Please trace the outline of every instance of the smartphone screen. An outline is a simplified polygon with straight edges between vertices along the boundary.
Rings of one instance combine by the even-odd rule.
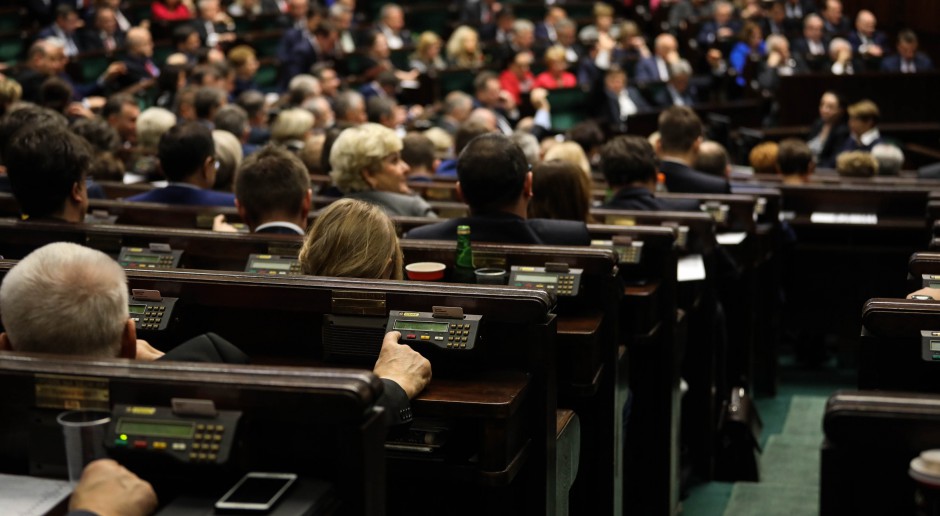
[[[265,510],[270,509],[278,499],[296,479],[296,475],[290,474],[267,474],[249,473],[237,485],[216,503],[216,508],[233,509],[248,509]]]

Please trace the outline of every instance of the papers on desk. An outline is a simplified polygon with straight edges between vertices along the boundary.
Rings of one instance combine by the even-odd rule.
[[[831,224],[857,224],[876,225],[878,221],[876,214],[856,213],[841,213],[815,212],[811,214],[810,219],[812,223]]]
[[[746,237],[746,232],[730,232],[726,233],[721,233],[716,235],[716,240],[719,244],[727,246],[737,245],[744,241]]]
[[[32,516],[49,512],[71,494],[72,488],[68,481],[47,479],[27,476],[0,474],[0,514],[7,516]]]
[[[703,258],[701,254],[695,254],[682,257],[678,260],[677,269],[677,282],[699,281],[706,279],[706,273]]]

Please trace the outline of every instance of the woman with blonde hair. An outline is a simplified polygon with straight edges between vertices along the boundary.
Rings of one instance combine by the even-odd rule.
[[[578,143],[570,141],[564,141],[556,144],[550,147],[545,153],[543,157],[544,161],[559,160],[573,164],[580,169],[589,180],[591,179],[591,170],[590,163],[585,152]]]
[[[571,72],[567,71],[568,65],[566,54],[566,49],[562,46],[556,45],[549,48],[545,53],[544,59],[547,69],[537,76],[532,88],[544,88],[548,90],[562,88],[571,88],[577,86],[577,79]]]
[[[420,36],[417,43],[415,51],[410,57],[409,64],[411,68],[423,74],[434,75],[439,71],[445,70],[447,66],[440,54],[442,46],[442,41],[440,37],[432,31],[425,31]]]
[[[562,160],[543,161],[532,169],[533,184],[532,188],[533,196],[528,206],[528,218],[538,218],[562,220],[571,220],[589,223],[594,222],[590,214],[591,200],[591,182],[578,166]]]
[[[483,65],[483,55],[479,47],[479,37],[477,31],[468,26],[460,26],[454,32],[449,39],[446,46],[446,51],[448,63],[453,67],[467,69],[477,69]]]
[[[309,275],[374,279],[388,279],[401,280],[403,276],[403,258],[394,224],[381,209],[368,203],[352,199],[341,199],[331,204],[320,212],[304,240],[299,256],[302,273]]]
[[[413,194],[407,185],[407,174],[410,168],[401,158],[402,141],[393,130],[375,123],[366,123],[343,131],[331,146],[329,158],[331,168],[330,175],[333,183],[345,196],[377,205],[390,215],[421,217],[436,217],[429,204],[422,198]]]
[[[286,147],[294,152],[298,152],[302,148],[307,137],[311,135],[315,120],[313,115],[309,111],[299,108],[285,110],[279,113],[271,126],[271,140]]]

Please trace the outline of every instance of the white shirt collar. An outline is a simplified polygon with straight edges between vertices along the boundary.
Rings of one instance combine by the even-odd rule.
[[[286,228],[290,229],[300,235],[304,235],[305,234],[304,230],[297,225],[289,222],[281,221],[275,221],[266,223],[260,225],[255,228],[256,233],[263,229],[271,227],[279,227]]]
[[[859,138],[859,140],[863,145],[868,146],[873,142],[880,138],[880,134],[878,128],[873,128],[868,131],[862,134]]]

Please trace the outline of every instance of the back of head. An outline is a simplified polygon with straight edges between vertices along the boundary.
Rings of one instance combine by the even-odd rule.
[[[28,125],[14,134],[4,151],[4,159],[13,192],[23,214],[35,218],[46,217],[60,212],[76,184],[83,183],[93,155],[92,150],[87,141],[60,125]]]
[[[764,142],[755,146],[751,151],[749,155],[749,160],[750,164],[756,173],[767,174],[775,174],[777,167],[778,144],[774,142]]]
[[[138,145],[143,148],[153,150],[157,148],[161,136],[176,124],[176,116],[170,111],[166,109],[158,107],[150,107],[143,111],[139,116],[136,123],[137,139]]]
[[[128,298],[125,273],[121,267],[104,253],[71,243],[60,242],[47,245],[29,254],[8,272],[0,286],[0,310],[4,327],[13,348],[18,351],[41,352],[103,357],[115,357],[119,355],[122,333],[128,321]]]
[[[507,137],[500,134],[493,133],[481,135],[471,141],[460,154],[457,163],[457,173],[464,199],[474,212],[486,212],[499,211],[513,204],[521,195],[529,168],[524,154],[520,148]]]
[[[585,174],[574,164],[559,160],[551,160],[542,162],[533,168],[533,197],[528,206],[528,216],[532,218],[542,218],[588,222],[590,218],[591,183]]]
[[[205,164],[207,159],[214,158],[215,148],[211,132],[208,128],[196,122],[184,122],[173,127],[160,138],[158,149],[158,154],[163,171],[168,180],[179,182],[199,171]]]
[[[305,196],[310,188],[310,181],[305,167],[298,157],[289,151],[279,146],[269,145],[246,158],[236,175],[235,184],[235,191],[239,204],[246,211],[249,225],[257,225],[275,213],[300,214]]]
[[[72,101],[73,95],[73,90],[70,84],[64,80],[58,77],[50,77],[43,82],[40,88],[39,95],[39,105],[51,109],[55,111],[64,113],[66,109]]]
[[[68,121],[65,116],[55,111],[37,106],[31,106],[14,110],[0,118],[0,156],[2,158],[3,148],[11,142],[13,135],[20,130],[28,127],[45,126],[56,126],[67,127]]]
[[[531,133],[523,131],[515,131],[510,137],[523,151],[529,164],[532,166],[538,164],[541,160],[539,140]]]
[[[577,124],[567,131],[567,139],[575,142],[588,153],[604,144],[605,140],[604,134],[597,122],[592,120],[588,120]]]
[[[309,111],[299,108],[292,108],[280,112],[274,121],[271,126],[271,140],[280,143],[285,143],[291,140],[303,140],[312,129],[314,124],[314,117]]]
[[[837,158],[836,169],[840,176],[849,177],[872,177],[878,174],[878,163],[868,152],[860,151],[842,152]]]
[[[792,138],[782,140],[779,144],[777,156],[777,166],[780,173],[785,176],[792,175],[804,175],[810,173],[811,165],[814,158],[811,150],[803,140]]]
[[[70,128],[73,132],[87,140],[93,147],[96,152],[115,152],[120,148],[121,142],[120,137],[115,129],[102,119],[97,118],[79,118],[72,123]]]
[[[571,141],[565,141],[553,146],[545,153],[544,160],[560,160],[568,162],[578,167],[585,176],[590,176],[591,172],[590,163],[584,150],[578,143]]]
[[[245,135],[249,128],[247,112],[241,107],[236,104],[227,104],[219,109],[216,113],[213,122],[216,129],[226,131],[240,139]]]
[[[692,150],[696,142],[702,135],[702,125],[701,121],[694,111],[687,107],[673,106],[663,111],[660,115],[658,121],[658,131],[660,135],[660,142],[663,152],[670,153],[686,153]]]
[[[712,175],[717,176],[724,177],[726,173],[729,162],[729,158],[726,150],[720,143],[712,141],[706,141],[701,144],[693,165],[696,170]]]
[[[905,158],[902,150],[898,147],[894,145],[885,143],[879,143],[872,148],[870,156],[874,157],[878,164],[878,171],[879,175],[890,176],[896,176],[900,171],[904,163]]]
[[[226,95],[224,91],[219,88],[213,87],[201,87],[195,92],[194,103],[194,107],[197,118],[207,120],[211,119],[215,113],[224,103],[226,99]]]
[[[435,147],[431,139],[420,133],[416,133],[412,132],[407,134],[402,140],[402,146],[401,155],[403,160],[413,169],[423,167],[432,172],[435,159]]]
[[[600,149],[601,170],[610,185],[618,188],[623,187],[636,183],[647,183],[656,179],[657,165],[657,157],[652,147],[646,139],[638,136],[620,136],[610,140]]]
[[[373,279],[402,279],[403,258],[393,222],[380,208],[374,205],[353,199],[340,199],[321,211],[306,236],[299,257],[303,273],[311,275]]]
[[[467,145],[471,141],[479,136],[489,133],[490,131],[485,125],[475,120],[470,120],[461,124],[458,128],[454,138],[454,154],[458,156]]]
[[[243,152],[240,141],[230,132],[219,130],[213,130],[212,135],[216,151],[215,155],[218,165],[215,181],[213,189],[221,191],[232,191],[235,172],[242,162]]]

